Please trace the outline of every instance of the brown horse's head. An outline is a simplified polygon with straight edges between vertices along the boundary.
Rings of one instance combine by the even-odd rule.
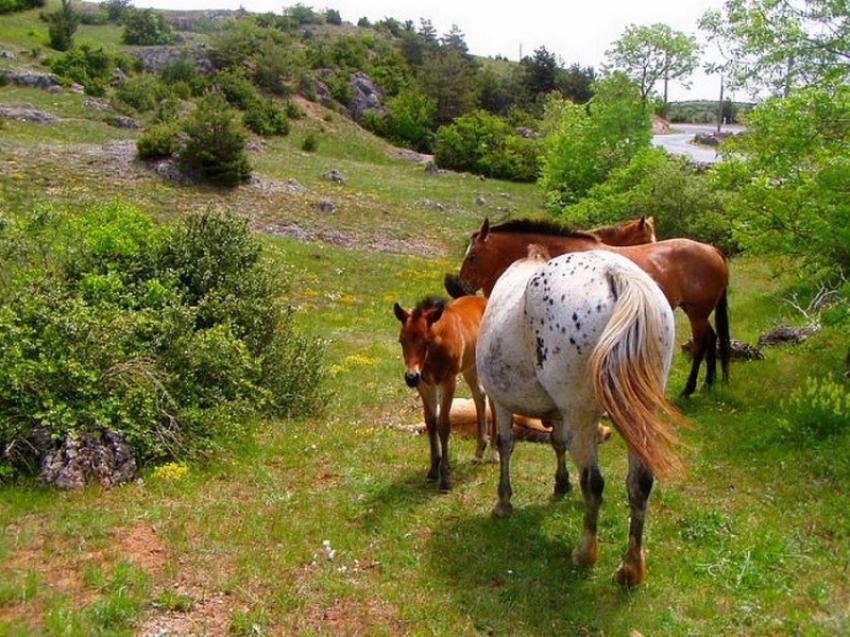
[[[466,251],[457,282],[467,294],[473,294],[479,289],[485,286],[486,282],[495,270],[503,268],[503,264],[499,262],[497,252],[491,249],[488,242],[490,238],[490,227],[489,220],[485,218],[480,229],[471,236],[469,245]]]
[[[410,387],[416,387],[420,381],[423,367],[430,347],[434,341],[433,325],[440,319],[446,306],[445,300],[436,298],[428,298],[420,302],[410,313],[403,309],[397,302],[394,306],[394,314],[402,324],[399,339],[402,348],[405,367],[404,381]]]
[[[615,225],[597,228],[591,231],[600,241],[609,245],[618,246],[632,246],[656,242],[654,218],[643,216],[638,219],[625,221]]]

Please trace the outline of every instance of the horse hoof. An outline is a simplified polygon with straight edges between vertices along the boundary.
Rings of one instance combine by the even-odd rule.
[[[438,476],[437,472],[429,472],[426,476],[426,482],[430,483],[434,483],[438,480]]]
[[[640,584],[646,579],[646,569],[644,565],[642,568],[622,562],[614,573],[613,578],[614,582],[625,588],[631,588]]]
[[[493,452],[495,453],[492,453],[488,461],[488,463],[493,464],[499,464],[500,462],[500,457],[498,452]]]
[[[568,481],[560,482],[556,481],[553,494],[553,499],[559,499],[568,494],[572,491],[572,484]]]
[[[453,488],[452,484],[448,483],[450,484],[441,484],[439,490],[441,494],[446,494],[451,493],[451,492]]]
[[[501,518],[507,518],[511,516],[513,512],[513,506],[509,503],[497,502],[492,511],[494,517]]]

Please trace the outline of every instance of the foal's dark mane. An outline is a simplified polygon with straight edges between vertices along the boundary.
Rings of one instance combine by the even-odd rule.
[[[434,296],[430,296],[421,300],[415,307],[412,314],[419,316],[428,311],[434,309],[443,308],[449,303],[445,298]]]
[[[552,221],[540,219],[513,219],[491,227],[489,232],[502,233],[531,233],[544,235],[598,240],[593,234],[575,229],[565,225]]]

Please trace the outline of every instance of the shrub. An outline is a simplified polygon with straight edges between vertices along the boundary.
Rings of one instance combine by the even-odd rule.
[[[99,96],[105,94],[106,86],[112,75],[114,64],[113,58],[101,48],[93,49],[85,44],[69,51],[58,57],[49,61],[49,65],[52,71],[58,75],[69,80],[83,85],[87,94]]]
[[[613,169],[626,166],[639,149],[649,146],[651,136],[649,118],[642,101],[637,86],[620,73],[615,73],[595,84],[596,93],[587,107],[562,100],[551,100],[547,105],[546,119],[551,130],[545,141],[546,148],[542,164],[541,184],[546,192],[550,207],[556,211],[582,198],[592,186],[602,182]]]
[[[177,151],[178,147],[178,128],[176,124],[172,122],[165,122],[148,126],[137,141],[137,148],[138,156],[142,159],[154,159],[158,158],[169,157]]]
[[[251,130],[257,134],[263,136],[286,135],[289,133],[289,122],[284,112],[276,107],[272,101],[259,101],[250,107],[246,112],[244,116],[245,125]]]
[[[537,140],[524,140],[515,135],[505,120],[484,111],[478,110],[458,118],[450,125],[438,129],[435,158],[438,165],[445,168],[468,171],[493,177],[527,181],[535,179],[538,171],[539,146]]]
[[[47,0],[0,0],[0,14],[16,12],[45,6]]]
[[[782,409],[785,417],[782,422],[784,432],[794,440],[809,439],[813,442],[825,436],[834,436],[850,432],[850,393],[846,383],[838,382],[830,375],[824,378],[807,377],[804,383],[793,390],[788,400],[783,402]]]
[[[284,111],[287,118],[292,119],[300,119],[305,117],[305,112],[294,102],[289,99],[286,103]]]
[[[44,18],[49,24],[49,36],[50,46],[54,49],[60,51],[68,51],[73,45],[73,36],[80,23],[80,15],[73,7],[70,0],[61,0],[61,5],[59,9],[54,12],[45,15]]]
[[[248,231],[246,220],[224,213],[191,214],[173,230],[156,227],[150,218],[128,204],[115,202],[70,215],[49,208],[18,218],[4,229],[4,236],[20,248],[12,258],[8,252],[0,253],[4,273],[10,274],[0,301],[0,460],[5,475],[33,460],[34,442],[46,434],[55,440],[104,428],[121,430],[140,461],[182,457],[191,452],[208,450],[216,437],[231,439],[245,430],[245,419],[253,414],[307,412],[316,407],[323,370],[321,343],[301,336],[292,324],[291,313],[276,300],[286,291],[279,268],[263,259],[257,239]]]
[[[305,137],[301,145],[301,149],[306,152],[313,152],[317,150],[318,146],[318,138],[316,134],[310,131]]]
[[[105,0],[100,3],[100,7],[105,10],[109,21],[114,22],[121,22],[131,9],[131,0]]]
[[[382,121],[372,119],[372,127],[380,134],[399,144],[409,147],[422,152],[429,152],[433,145],[434,135],[431,129],[436,108],[434,101],[416,90],[404,90],[386,103],[388,114]]]
[[[185,83],[191,85],[198,81],[199,74],[197,66],[194,60],[186,55],[184,55],[162,68],[159,72],[160,78],[167,84]]]
[[[725,208],[724,197],[714,187],[710,177],[702,173],[684,157],[668,155],[662,148],[647,148],[638,152],[627,166],[613,170],[605,181],[590,188],[585,197],[577,203],[565,207],[561,214],[570,223],[580,228],[611,224],[645,215],[654,215],[658,236],[662,238],[687,237],[715,245],[730,255],[740,251],[734,240]]]
[[[168,87],[161,82],[156,75],[145,73],[127,78],[116,91],[115,96],[121,101],[140,112],[147,112],[153,110],[161,101],[171,95]]]
[[[213,76],[210,81],[211,86],[219,90],[226,100],[233,106],[241,110],[247,110],[260,102],[260,98],[256,88],[246,76],[242,72],[228,71],[220,71]]]
[[[236,186],[250,174],[250,166],[245,151],[246,131],[239,121],[236,112],[229,108],[224,98],[215,92],[202,99],[196,111],[188,118],[183,126],[183,130],[186,135],[186,144],[180,155],[180,161],[183,167],[191,172],[196,172],[212,183],[227,186]]]
[[[334,25],[341,25],[342,21],[340,13],[338,10],[327,8],[324,13],[324,18],[326,23]]]
[[[123,43],[133,45],[159,45],[170,44],[175,40],[172,28],[167,22],[162,14],[151,9],[138,10],[133,8],[127,12],[123,19],[125,27],[123,37]]]

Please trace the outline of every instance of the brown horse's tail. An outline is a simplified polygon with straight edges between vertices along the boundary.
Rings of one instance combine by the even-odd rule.
[[[592,353],[589,361],[594,393],[602,409],[607,411],[617,430],[645,466],[655,473],[662,474],[681,468],[681,462],[673,448],[677,440],[667,425],[670,420],[683,420],[682,416],[664,397],[666,353],[663,348],[661,336],[668,328],[659,309],[659,298],[653,284],[645,274],[618,267],[610,271],[609,280],[617,300],[613,314]]]
[[[723,378],[724,383],[729,381],[729,365],[731,354],[731,342],[728,309],[727,290],[725,289],[715,309],[715,318],[716,330],[718,335],[721,365]]]

